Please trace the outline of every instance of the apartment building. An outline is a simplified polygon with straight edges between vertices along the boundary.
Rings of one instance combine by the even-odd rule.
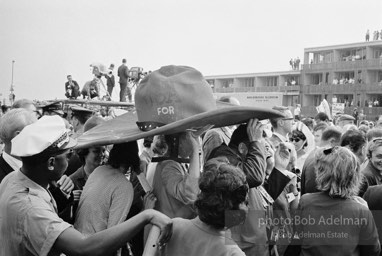
[[[300,102],[302,106],[302,114],[306,116],[313,116],[317,113],[316,108],[324,98],[330,103],[344,103],[344,113],[352,114],[354,108],[362,109],[368,120],[373,120],[382,113],[382,40],[329,46],[305,48],[303,62],[301,69],[281,72],[273,72],[209,76],[205,77],[212,87],[217,97],[224,95],[232,95],[238,98],[243,105],[250,105],[264,107],[269,107],[280,104],[293,107]]]

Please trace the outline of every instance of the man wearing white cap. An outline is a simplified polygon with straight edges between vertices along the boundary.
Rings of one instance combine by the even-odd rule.
[[[129,241],[134,234],[146,224],[151,223],[161,228],[161,235],[159,239],[160,246],[171,237],[172,224],[171,220],[165,216],[153,210],[147,210],[119,225],[91,236],[85,237],[57,215],[56,203],[47,189],[50,181],[59,179],[67,167],[67,155],[77,142],[70,138],[63,119],[57,116],[44,116],[36,122],[25,127],[12,141],[12,154],[21,158],[23,164],[20,170],[13,172],[6,177],[0,185],[0,255],[59,255],[63,253],[67,255],[104,255],[110,252],[115,251]]]

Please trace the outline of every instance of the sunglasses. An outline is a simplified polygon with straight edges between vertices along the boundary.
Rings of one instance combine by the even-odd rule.
[[[337,146],[323,150],[324,155],[328,155],[336,151],[339,147]]]
[[[296,142],[296,143],[300,141],[302,139],[298,138],[290,138],[290,142]]]

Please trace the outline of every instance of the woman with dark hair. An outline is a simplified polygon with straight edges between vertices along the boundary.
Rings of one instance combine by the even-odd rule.
[[[301,122],[297,122],[296,124],[296,128],[292,131],[290,137],[290,141],[294,144],[296,152],[297,152],[296,168],[300,170],[302,170],[302,168],[306,159],[310,153],[315,147],[314,136],[310,129],[303,123]]]
[[[306,194],[301,197],[298,211],[299,217],[294,220],[305,220],[297,222],[298,235],[301,241],[301,255],[344,255],[363,255],[368,256],[375,255],[379,255],[380,249],[377,230],[372,215],[363,199],[357,196],[361,179],[360,166],[358,159],[348,148],[335,146],[337,147],[317,150],[316,156],[316,176],[317,187],[321,192]]]
[[[232,166],[225,157],[211,159],[205,164],[204,169],[199,181],[200,192],[197,197],[195,204],[198,216],[191,220],[176,218],[173,219],[173,234],[171,239],[164,249],[165,255],[191,255],[206,256],[213,255],[218,256],[245,255],[232,239],[229,232],[224,232],[232,227],[244,222],[247,214],[248,186],[244,175],[240,168]]]
[[[109,228],[125,221],[129,212],[133,199],[134,193],[132,185],[125,175],[130,170],[139,170],[139,166],[140,162],[138,152],[138,146],[136,141],[114,145],[110,152],[108,163],[95,169],[87,181],[82,193],[77,211],[74,225],[77,230],[86,235],[90,235]]]
[[[79,158],[82,165],[77,171],[73,173],[69,176],[73,182],[75,186],[75,190],[82,190],[89,176],[97,167],[101,165],[105,152],[105,146],[97,146],[93,147],[80,149],[75,150]],[[93,116],[87,120],[84,125],[84,133],[97,125],[105,122],[104,119],[98,116]]]
[[[340,146],[345,147],[346,147],[352,151],[358,159],[360,164],[361,164],[365,161],[366,155],[366,140],[365,136],[362,132],[355,130],[348,130],[341,136],[340,145]]]

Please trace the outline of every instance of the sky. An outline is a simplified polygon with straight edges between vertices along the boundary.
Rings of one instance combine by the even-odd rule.
[[[117,68],[126,57],[128,67],[141,66],[145,71],[158,69],[166,65],[184,65],[194,67],[204,75],[217,75],[285,71],[290,69],[289,62],[290,58],[303,57],[304,48],[360,42],[364,41],[366,31],[382,30],[382,0],[138,0],[0,0],[0,87],[1,99],[8,98],[10,86],[12,82],[12,61],[14,61],[13,70],[13,81],[16,99],[25,98],[43,100],[64,98],[64,84],[69,73],[82,87],[84,83],[92,78],[90,63],[100,62],[108,66],[113,62]],[[113,97],[115,100],[119,89],[117,83]]]

